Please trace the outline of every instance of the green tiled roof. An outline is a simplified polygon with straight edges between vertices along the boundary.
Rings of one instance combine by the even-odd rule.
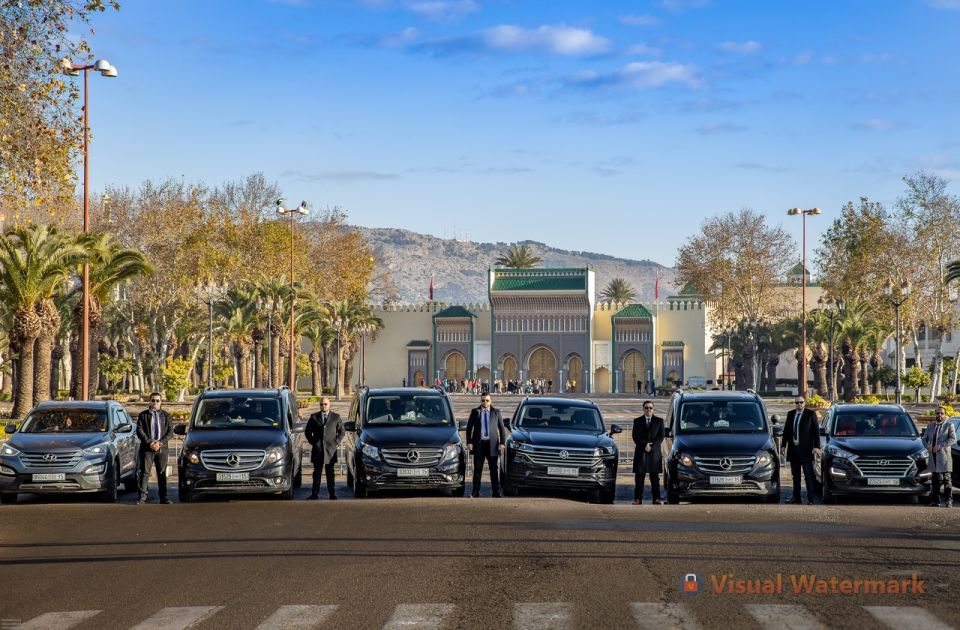
[[[680,290],[679,295],[700,295],[701,293],[691,282],[687,282]]]
[[[613,315],[614,318],[651,318],[652,316],[648,309],[646,309],[642,304],[631,304]]]
[[[587,287],[587,269],[535,269],[513,270],[498,269],[494,271],[495,277],[491,291],[585,291]]]
[[[665,341],[660,344],[664,347],[681,347],[685,345],[683,340],[677,341]]]
[[[433,319],[442,317],[446,318],[465,317],[476,318],[477,316],[463,306],[455,305],[454,306],[450,306],[440,311],[433,315]]]
[[[407,345],[407,347],[428,347],[432,344],[427,340],[421,340],[415,339],[410,341]]]

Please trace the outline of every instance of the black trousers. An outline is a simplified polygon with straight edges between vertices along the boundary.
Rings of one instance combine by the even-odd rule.
[[[163,447],[158,451],[149,450],[140,452],[140,460],[138,472],[139,476],[139,499],[146,500],[148,493],[148,487],[152,468],[156,470],[159,496],[159,501],[167,500],[166,473],[166,469],[168,461],[168,449]]]
[[[951,472],[942,473],[932,472],[931,504],[938,504],[952,503],[952,489]]]
[[[805,483],[807,489],[808,501],[812,501],[815,494],[813,460],[805,462],[790,461],[793,480],[793,499],[798,502],[801,497],[801,470],[803,474]]]
[[[487,462],[490,470],[490,477],[493,496],[500,496],[499,474],[498,464],[499,458],[499,454],[495,455],[490,455],[490,441],[481,441],[479,448],[475,447],[473,452],[474,466],[472,495],[477,498],[480,494],[480,489],[482,482],[482,475],[485,461]]]
[[[652,497],[654,501],[661,499],[660,488],[660,474],[652,472],[648,473],[645,470],[641,469],[635,472],[635,489],[634,498],[637,500],[642,500],[645,481],[645,476],[649,474]]]
[[[336,495],[335,490],[335,461],[328,464],[314,464],[313,477],[311,495],[319,495],[321,483],[321,477],[325,471],[327,484],[328,494],[332,497]]]

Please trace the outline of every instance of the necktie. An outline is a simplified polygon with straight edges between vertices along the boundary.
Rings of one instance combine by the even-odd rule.
[[[795,445],[799,445],[799,425],[802,413],[795,413],[795,423],[794,430],[793,441]]]
[[[157,412],[153,412],[152,417],[153,415],[153,440],[158,442],[160,433],[159,426],[159,415]]]
[[[489,412],[484,409],[483,414],[482,431],[482,439],[489,439]]]
[[[931,446],[932,446],[936,445],[937,441],[938,432],[940,425],[940,423],[935,423],[933,428],[933,432],[931,440]]]

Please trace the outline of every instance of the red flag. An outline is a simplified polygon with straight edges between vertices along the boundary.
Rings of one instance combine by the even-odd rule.
[[[429,300],[432,301],[434,300],[434,278],[432,273],[431,275],[429,289]]]
[[[661,278],[661,274],[659,270],[657,272],[655,284],[655,300],[659,300],[659,286]]]

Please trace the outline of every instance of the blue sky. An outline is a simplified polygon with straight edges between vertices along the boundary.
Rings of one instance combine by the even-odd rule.
[[[95,188],[172,177],[215,184],[259,171],[280,184],[288,200],[306,199],[313,206],[342,206],[353,223],[489,241],[539,240],[555,246],[673,264],[677,248],[707,217],[747,206],[765,213],[800,238],[800,219],[784,215],[787,208],[821,206],[825,213],[808,221],[808,250],[845,202],[864,195],[891,204],[903,190],[901,176],[922,169],[960,180],[960,127],[958,123],[960,0],[737,1],[733,0],[512,1],[506,0],[239,0],[171,1],[124,0],[121,12],[95,17],[94,52],[119,68],[116,81],[91,77],[92,181]]]

